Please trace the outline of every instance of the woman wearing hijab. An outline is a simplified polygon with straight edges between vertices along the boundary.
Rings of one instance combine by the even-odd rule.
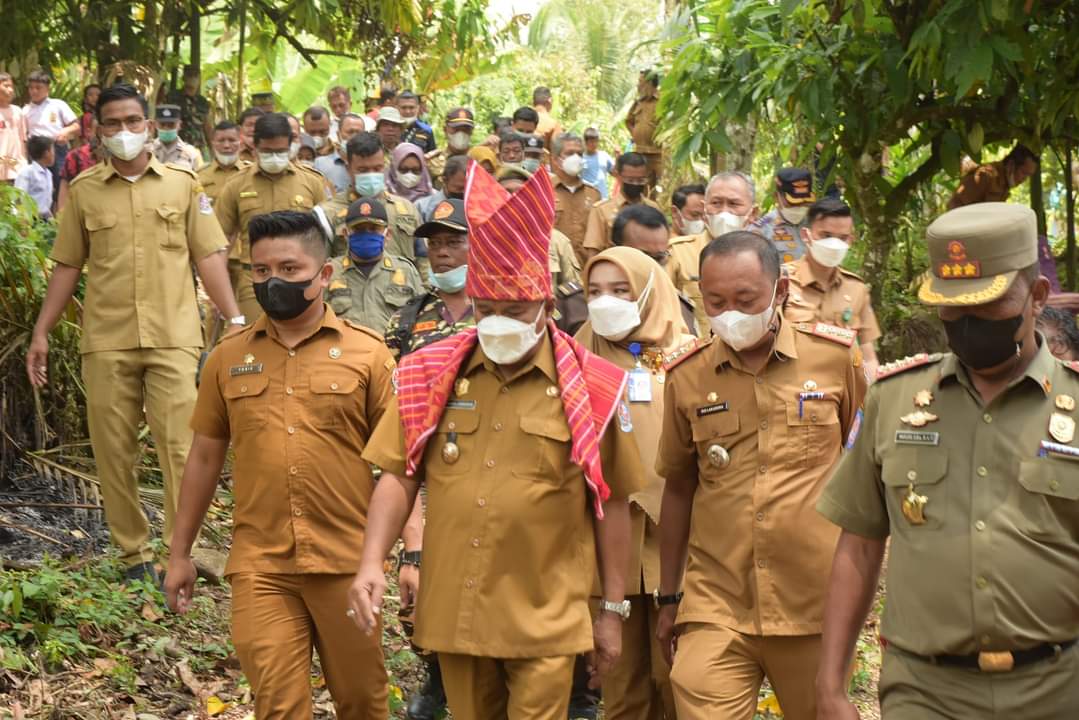
[[[588,297],[589,318],[574,338],[589,351],[630,372],[627,397],[647,483],[643,490],[630,496],[631,518],[630,564],[626,576],[626,596],[631,602],[631,615],[623,627],[623,653],[602,686],[606,719],[613,720],[642,717],[675,719],[675,710],[669,682],[670,670],[655,639],[657,611],[651,593],[659,587],[659,520],[664,481],[654,470],[663,418],[663,366],[666,357],[695,340],[685,324],[675,288],[661,267],[641,251],[627,247],[613,247],[594,256],[586,265],[582,281]]]
[[[422,149],[411,143],[401,142],[393,150],[391,154],[391,161],[386,173],[386,184],[389,191],[414,203],[420,199],[431,195],[433,191],[431,180]]]
[[[467,156],[478,163],[491,174],[497,176],[501,166],[496,153],[492,148],[486,145],[479,145],[470,149]]]

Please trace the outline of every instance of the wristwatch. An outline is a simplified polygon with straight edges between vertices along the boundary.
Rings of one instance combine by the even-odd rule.
[[[239,315],[229,319],[229,325],[241,326],[241,327],[246,325],[246,319],[244,315]]]
[[[407,551],[403,550],[399,553],[398,560],[398,571],[405,565],[412,565],[419,569],[421,561],[422,551]]]
[[[623,621],[629,620],[631,609],[631,604],[629,600],[624,600],[620,602],[615,602],[604,600],[601,605],[601,610],[613,613],[619,615]]]
[[[683,597],[684,593],[680,591],[672,595],[662,595],[657,587],[653,594],[654,603],[656,607],[659,608],[669,605],[675,605],[679,604]]]

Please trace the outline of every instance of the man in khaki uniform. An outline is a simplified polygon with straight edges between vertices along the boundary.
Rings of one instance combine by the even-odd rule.
[[[258,158],[255,149],[254,131],[257,120],[267,113],[255,107],[248,107],[241,114],[237,122],[240,126],[241,130],[241,141],[240,158],[254,164]]]
[[[349,173],[352,180],[351,187],[322,204],[322,208],[334,226],[335,236],[332,255],[336,257],[345,255],[348,249],[347,238],[349,230],[346,221],[349,207],[360,197],[376,198],[386,211],[389,231],[385,248],[390,256],[407,259],[412,263],[416,262],[415,231],[422,222],[419,213],[411,202],[385,189],[385,178],[382,168],[385,163],[385,155],[378,136],[372,133],[360,132],[353,136],[346,147]]]
[[[638,95],[628,113],[625,122],[634,143],[634,150],[645,157],[647,161],[647,179],[651,194],[655,192],[661,179],[663,160],[662,149],[658,144],[655,137],[658,126],[656,115],[658,100],[659,73],[654,70],[641,70],[638,82]]]
[[[472,144],[472,137],[475,125],[473,112],[470,108],[458,107],[450,110],[444,124],[444,131],[446,139],[446,147],[438,149],[426,155],[429,173],[436,188],[442,189],[444,172],[447,160],[451,157],[458,156],[466,156]]]
[[[214,204],[214,210],[223,230],[230,241],[229,272],[240,308],[249,323],[261,316],[262,311],[256,300],[252,284],[247,228],[252,217],[278,210],[290,209],[308,211],[327,199],[324,183],[312,173],[289,160],[289,148],[292,132],[287,116],[279,112],[260,116],[255,124],[256,163],[243,169],[227,182]]]
[[[410,260],[385,251],[388,218],[386,208],[375,198],[364,197],[354,201],[347,210],[342,226],[346,228],[347,253],[332,260],[333,273],[325,297],[336,314],[358,325],[371,329],[380,334],[384,331],[390,318],[407,303],[424,292],[423,283],[417,270]]]
[[[628,408],[623,399],[625,372],[587,351],[550,324],[551,288],[545,265],[554,210],[549,175],[537,172],[521,190],[509,197],[483,169],[473,165],[468,204],[470,238],[466,292],[474,303],[478,326],[405,356],[396,376],[397,394],[363,454],[384,471],[375,493],[360,570],[350,592],[353,615],[362,628],[374,633],[386,587],[382,563],[412,509],[420,484],[426,484],[427,496],[415,639],[421,647],[438,652],[451,712],[458,718],[566,719],[575,655],[596,648],[591,664],[593,686],[605,675],[620,651],[629,537],[628,496],[644,486]],[[593,625],[587,600],[598,561],[605,602]]]
[[[753,181],[748,175],[735,171],[724,171],[713,177],[705,190],[704,230],[696,234],[676,237],[670,240],[670,260],[666,265],[667,272],[678,291],[686,295],[694,304],[697,334],[701,337],[708,337],[711,332],[699,284],[699,258],[702,251],[711,241],[725,233],[743,229],[756,219],[758,212]]]
[[[159,163],[144,144],[148,128],[146,100],[131,86],[122,84],[103,89],[98,104],[98,132],[111,157],[72,180],[69,199],[59,217],[58,235],[50,257],[56,262],[32,337],[26,364],[32,385],[39,388],[47,382],[48,333],[59,319],[79,283],[84,264],[87,268],[86,298],[83,306],[82,377],[86,392],[88,425],[111,538],[118,547],[129,578],[156,577],[147,521],[140,507],[135,472],[139,451],[138,428],[144,417],[150,427],[164,477],[164,542],[169,545],[183,464],[192,438],[186,425],[195,403],[195,377],[202,338],[190,265],[193,260],[209,295],[233,325],[243,325],[228,283],[224,252],[227,244],[195,175],[187,169]]]
[[[152,153],[159,162],[176,164],[195,171],[199,170],[203,164],[201,153],[197,148],[183,141],[179,136],[181,125],[181,108],[175,105],[158,105],[155,110],[155,122],[158,135],[152,144]]]
[[[943,720],[948,717],[993,720],[1052,720],[1074,717],[1079,709],[1079,656],[1075,647],[1079,629],[1079,544],[1076,533],[1079,474],[1075,436],[1079,365],[1054,359],[1035,322],[1049,295],[1049,282],[1038,271],[1036,216],[1027,206],[986,202],[946,212],[926,229],[931,273],[919,290],[919,300],[938,309],[952,353],[919,356],[883,366],[866,402],[861,429],[820,500],[818,510],[842,529],[830,579],[819,687],[821,718],[858,718],[846,695],[846,675],[857,636],[875,593],[885,547],[890,537],[886,602],[880,629],[885,649],[879,685],[882,716],[885,720]]]
[[[584,141],[577,135],[567,133],[556,136],[552,148],[551,166],[555,180],[554,184],[556,208],[555,228],[568,237],[572,243],[578,264],[582,266],[586,261],[583,246],[588,219],[591,207],[603,201],[599,190],[581,180],[580,175],[583,165]]]
[[[532,105],[538,116],[538,121],[533,132],[543,140],[546,147],[551,147],[554,140],[562,131],[559,121],[550,113],[553,108],[553,98],[550,88],[540,86],[533,89]]]
[[[648,175],[646,158],[639,153],[630,152],[619,156],[614,167],[619,181],[619,190],[608,199],[593,205],[588,216],[582,250],[587,259],[612,245],[611,230],[615,218],[620,210],[628,205],[641,203],[661,210],[658,204],[645,196]]]
[[[785,267],[791,282],[791,291],[784,311],[785,317],[795,322],[823,322],[854,330],[864,358],[867,377],[875,377],[878,363],[874,344],[881,334],[871,303],[870,290],[860,277],[840,266],[855,238],[854,225],[849,206],[836,198],[824,198],[811,206],[807,215],[807,226],[802,231],[802,238],[807,248],[806,255]]]
[[[1017,144],[1003,160],[978,166],[963,176],[960,184],[948,205],[950,209],[983,202],[1002,202],[1007,200],[1012,188],[1019,186],[1038,170],[1038,158],[1027,146]]]
[[[715,337],[668,364],[663,427],[656,470],[667,480],[662,503],[660,615],[656,632],[667,648],[677,633],[671,678],[678,714],[682,720],[752,720],[760,687],[766,675],[788,720],[817,720],[814,683],[819,658],[826,580],[838,532],[813,511],[818,495],[840,453],[862,402],[867,385],[852,331],[828,325],[790,323],[780,313],[788,288],[775,246],[751,232],[724,233],[702,252],[702,290]]]
[[[339,319],[320,299],[330,275],[323,232],[312,213],[284,211],[258,216],[251,224],[252,261],[265,315],[214,350],[205,365],[191,426],[195,434],[187,464],[165,592],[171,610],[187,611],[197,578],[189,553],[216,489],[230,444],[233,450],[234,534],[225,573],[232,587],[232,636],[243,671],[251,683],[258,718],[272,720],[312,717],[310,671],[312,646],[316,648],[339,719],[384,720],[388,713],[386,672],[379,637],[363,635],[347,617],[347,591],[363,545],[367,510],[374,485],[370,467],[359,456],[392,396],[391,374],[395,364],[379,335]]]
[[[229,180],[239,172],[250,166],[249,162],[239,158],[239,152],[241,147],[240,128],[230,121],[222,121],[215,126],[210,138],[213,160],[196,173],[205,192],[212,202],[215,202]]]

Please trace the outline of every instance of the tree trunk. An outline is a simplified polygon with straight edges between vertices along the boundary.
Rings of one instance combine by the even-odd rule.
[[[1030,200],[1031,208],[1035,211],[1037,219],[1037,231],[1039,235],[1045,235],[1047,232],[1047,227],[1044,203],[1044,196],[1040,160],[1039,155],[1038,164],[1038,170],[1034,172],[1030,179]]]
[[[752,174],[756,135],[757,129],[754,116],[750,116],[743,122],[727,124],[726,131],[732,145],[732,152],[716,154],[712,162],[712,170],[713,174],[721,171],[734,170]]]
[[[201,12],[197,1],[191,2],[190,25],[190,65],[201,72]]]
[[[865,237],[867,248],[862,269],[865,277],[876,279],[869,282],[872,303],[875,308],[880,308],[883,287],[881,280],[887,277],[886,271],[890,252],[895,242],[894,231],[896,218],[886,216],[885,199],[881,194],[878,186],[882,157],[879,150],[872,155],[865,153],[860,156],[845,149],[848,154],[855,161],[851,162],[853,183],[847,188],[850,204],[866,230]]]
[[[1074,293],[1077,287],[1076,268],[1075,199],[1074,195],[1073,150],[1070,141],[1065,141],[1067,144],[1065,148],[1064,178],[1066,194],[1066,274],[1067,290]]]

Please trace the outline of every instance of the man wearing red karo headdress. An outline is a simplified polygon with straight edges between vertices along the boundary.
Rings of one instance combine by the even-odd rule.
[[[584,349],[552,323],[553,298],[548,267],[548,245],[554,218],[554,195],[547,173],[537,173],[512,197],[484,170],[472,162],[464,199],[471,233],[466,291],[474,306],[478,326],[405,356],[396,374],[397,393],[362,455],[384,471],[372,500],[361,568],[350,591],[350,614],[365,631],[375,631],[385,588],[383,562],[403,528],[421,483],[427,486],[427,515],[417,603],[415,643],[439,654],[449,707],[457,720],[504,719],[565,720],[576,654],[588,651],[592,684],[598,684],[620,653],[629,540],[628,496],[644,486],[625,397],[626,372]],[[604,602],[593,627],[587,597],[598,565]]]

